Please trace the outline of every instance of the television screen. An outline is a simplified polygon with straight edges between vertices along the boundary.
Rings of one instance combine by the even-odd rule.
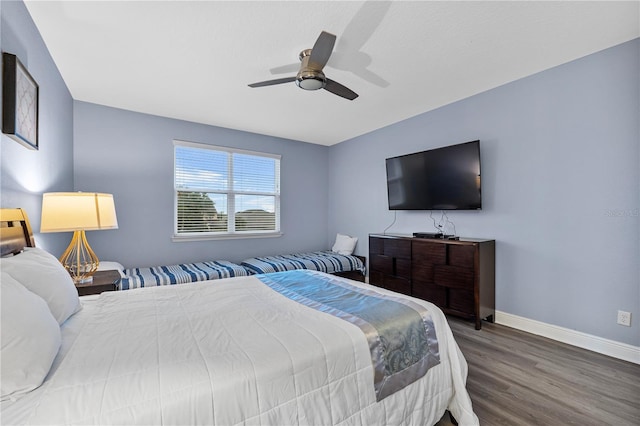
[[[480,141],[474,141],[410,154],[386,159],[388,199],[390,210],[477,210],[481,208]]]

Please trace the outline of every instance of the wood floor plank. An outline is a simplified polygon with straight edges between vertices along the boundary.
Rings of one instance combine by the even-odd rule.
[[[455,337],[469,365],[467,387],[481,425],[528,425],[635,426],[640,425],[640,365],[627,362],[497,324],[483,323],[482,330],[475,330],[472,323],[451,317],[449,321]],[[449,426],[448,416],[444,416],[437,426]]]

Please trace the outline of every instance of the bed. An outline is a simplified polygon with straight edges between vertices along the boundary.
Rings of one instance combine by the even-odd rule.
[[[7,396],[3,387],[2,418],[4,424],[293,424],[351,425],[356,424],[435,424],[448,409],[461,425],[478,425],[465,386],[467,366],[442,312],[432,304],[319,271],[299,270],[198,282],[187,286],[157,286],[82,298],[66,319],[58,320],[59,346],[38,340],[40,353],[50,346],[57,347],[50,365],[37,386]],[[11,262],[20,260],[20,256],[45,256],[37,247],[18,253],[16,236],[31,233],[12,228],[23,228],[26,221],[7,218],[3,208],[2,253],[16,254],[2,262],[3,309],[2,331],[5,338],[5,290],[13,279]],[[396,319],[391,327],[378,316],[378,312],[399,310],[412,317],[408,345],[392,338],[405,320]],[[416,362],[406,366],[392,354],[419,354]],[[6,353],[3,341],[3,386],[6,373],[5,364],[23,361]],[[58,286],[58,278],[48,280],[46,289]],[[19,290],[21,275],[17,274],[13,286]],[[10,242],[5,250],[5,235],[11,235]],[[42,268],[55,268],[47,259]],[[44,296],[47,305],[54,312],[54,305]],[[395,347],[400,352],[387,352],[387,347]],[[33,239],[21,245],[33,247]],[[25,351],[25,357],[40,355]],[[424,340],[424,346],[410,343]]]
[[[203,262],[140,268],[127,268],[122,271],[123,276],[118,283],[117,288],[120,290],[130,290],[128,289],[165,285],[170,285],[217,279],[245,276],[249,274],[246,268],[225,260],[213,260]]]
[[[239,265],[226,260],[214,260],[202,262],[149,267],[123,268],[118,268],[122,276],[117,285],[118,290],[127,290],[137,288],[190,283],[201,281],[277,272],[300,269],[316,270],[364,282],[365,266],[366,259],[360,256],[352,255],[344,255],[330,251],[315,252],[254,258],[247,259]]]
[[[248,258],[241,262],[241,265],[245,267],[251,274],[261,274],[303,269],[314,270],[336,275],[364,282],[366,258],[354,255],[346,255],[330,251],[317,251],[315,252],[301,253],[282,255]]]

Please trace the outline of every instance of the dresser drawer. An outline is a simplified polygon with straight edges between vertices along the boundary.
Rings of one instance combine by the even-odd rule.
[[[474,271],[473,269],[447,265],[436,265],[434,268],[434,283],[440,286],[454,288],[474,289]]]
[[[406,240],[390,239],[384,239],[384,254],[391,257],[404,259],[411,260],[411,242]]]
[[[384,254],[384,239],[382,238],[370,237],[369,240],[369,250],[370,254]]]
[[[474,258],[476,250],[476,247],[472,245],[453,245],[453,244],[449,246],[448,259],[448,264],[454,266],[462,266],[469,267],[474,265]]]
[[[411,281],[407,279],[391,276],[384,276],[384,283],[383,288],[400,293],[408,295],[412,295],[411,286]]]
[[[412,259],[414,263],[439,264],[445,264],[447,255],[447,246],[446,244],[417,240],[412,242]]]
[[[437,285],[414,281],[412,284],[412,288],[413,296],[430,302],[441,308],[446,308],[447,304],[447,288],[438,286]]]
[[[457,289],[449,289],[448,308],[459,311],[466,314],[473,315],[474,313],[474,296],[473,289],[469,290]]]
[[[407,259],[395,258],[395,270],[394,275],[401,277],[407,280],[411,280],[411,260]]]
[[[370,253],[370,270],[380,272],[384,274],[393,274],[393,258],[385,255],[379,254]]]
[[[434,282],[434,265],[426,263],[413,263],[412,266],[412,273],[411,271],[412,280],[422,281],[421,282],[433,284]]]

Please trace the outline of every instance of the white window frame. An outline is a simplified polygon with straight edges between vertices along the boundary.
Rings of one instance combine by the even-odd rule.
[[[173,241],[178,242],[209,240],[253,238],[270,238],[282,236],[280,216],[280,169],[281,155],[226,147],[179,140],[174,140],[174,163],[173,167],[174,179],[174,202]],[[179,189],[176,184],[176,150],[177,146],[199,149],[225,152],[229,154],[229,186],[226,191],[212,191],[227,195],[228,232],[204,232],[178,233],[178,195]],[[276,193],[265,193],[254,191],[236,191],[233,187],[233,154],[242,154],[268,158],[277,160],[276,175]],[[275,231],[235,231],[235,195],[251,195],[266,195],[275,197],[274,207],[275,213]],[[207,190],[201,192],[213,192]]]

